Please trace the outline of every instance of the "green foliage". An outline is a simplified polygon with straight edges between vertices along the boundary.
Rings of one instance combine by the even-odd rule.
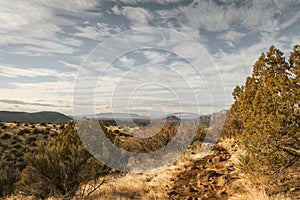
[[[26,162],[28,163],[26,168],[22,172],[21,179],[18,184],[23,191],[28,194],[44,198],[50,195],[57,195],[67,197],[71,197],[82,182],[91,180],[100,176],[108,172],[108,168],[92,157],[82,144],[76,132],[74,122],[70,122],[66,127],[63,132],[46,145],[40,144],[37,151],[34,153],[28,153],[25,157]]]
[[[261,166],[268,166],[270,170],[277,170],[284,169],[288,164],[293,165],[299,164],[300,153],[300,112],[299,108],[300,102],[300,64],[299,60],[300,56],[300,46],[296,45],[291,55],[288,63],[281,52],[272,45],[266,54],[262,54],[254,66],[252,76],[247,78],[245,85],[241,87],[237,86],[232,93],[235,101],[230,110],[230,130],[239,141],[245,148],[247,155],[248,163],[252,163],[257,169]]]

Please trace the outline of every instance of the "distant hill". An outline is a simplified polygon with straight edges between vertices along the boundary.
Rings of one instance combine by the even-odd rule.
[[[180,112],[182,113],[177,112],[179,113],[173,113],[162,115],[150,115],[152,116],[146,115],[142,115],[130,113],[101,113],[94,115],[75,116],[74,118],[77,119],[94,118],[106,120],[104,119],[118,119],[122,120],[129,119],[142,119],[146,120],[155,119],[163,119],[170,118],[170,116],[175,117],[179,119],[195,119],[200,116],[199,115],[194,113]]]
[[[175,117],[180,120],[180,119],[182,120],[195,119],[199,117],[199,115],[195,113],[183,112],[176,112],[178,113],[173,113],[168,115],[168,117],[173,116],[171,117]]]
[[[48,111],[32,113],[22,112],[16,112],[4,111],[0,111],[0,121],[7,122],[12,122],[31,123],[66,123],[71,120],[73,119],[61,113],[55,112],[48,112]]]
[[[137,114],[123,113],[100,113],[102,114],[97,114],[97,118],[100,119],[140,119],[147,118],[146,116],[142,116]]]

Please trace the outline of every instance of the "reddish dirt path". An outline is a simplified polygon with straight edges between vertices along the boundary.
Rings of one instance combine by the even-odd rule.
[[[176,178],[173,183],[173,187],[168,194],[171,199],[204,200],[210,200],[214,199],[227,200],[234,192],[230,185],[237,177],[233,166],[229,160],[231,156],[224,147],[216,146],[212,154],[205,157],[197,160],[191,164],[188,169],[178,174]]]

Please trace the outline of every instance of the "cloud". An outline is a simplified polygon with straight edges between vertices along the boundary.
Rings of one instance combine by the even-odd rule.
[[[66,67],[72,69],[77,70],[81,67],[79,65],[73,64],[65,61],[59,60],[57,61],[62,64]]]
[[[139,7],[133,7],[125,6],[121,8],[115,6],[112,8],[112,12],[117,15],[121,15],[127,18],[132,26],[135,27],[147,26],[149,25],[149,21],[154,18],[153,17],[152,14],[147,10],[143,8]]]
[[[72,79],[76,77],[76,72],[64,71],[60,71],[52,69],[46,68],[21,68],[9,66],[6,66],[0,65],[0,76],[11,78],[15,78],[26,77],[30,78],[41,77],[55,77],[62,80],[67,80]],[[69,64],[68,64],[69,66],[71,65]]]
[[[57,107],[57,105],[51,104],[42,103],[38,103],[26,102],[18,100],[2,99],[0,99],[0,103],[3,103],[15,105],[28,105],[35,106],[50,107]]]
[[[224,88],[213,88],[217,93],[224,89],[229,96],[234,86],[243,83],[246,76],[250,75],[252,67],[261,52],[266,51],[272,43],[285,52],[291,51],[293,45],[299,42],[300,16],[298,12],[300,4],[298,0],[232,1],[221,0],[217,1],[147,0],[131,0],[109,1],[87,0],[31,0],[25,1],[17,0],[12,3],[8,0],[0,0],[0,51],[2,55],[0,59],[0,75],[11,88],[0,88],[1,98],[0,107],[10,109],[20,109],[13,106],[21,106],[25,109],[35,109],[34,104],[40,109],[51,109],[48,105],[58,105],[57,109],[69,112],[71,104],[76,71],[81,69],[81,63],[98,43],[111,36],[115,36],[122,31],[149,26],[161,27],[174,29],[194,39],[194,43],[187,43],[179,38],[174,44],[168,44],[168,36],[159,38],[151,32],[129,35],[129,40],[121,45],[116,41],[112,46],[106,45],[104,55],[109,56],[114,52],[124,49],[130,45],[150,46],[156,42],[160,45],[164,44],[182,56],[198,64],[201,72],[205,77],[196,76],[197,72],[185,61],[179,59],[171,53],[158,50],[143,49],[136,55],[127,54],[111,65],[98,83],[97,93],[99,102],[98,106],[109,110],[110,99],[119,82],[120,95],[126,95],[127,91],[137,86],[136,82],[151,80],[158,83],[162,79],[180,94],[185,95],[188,90],[182,86],[182,82],[186,82],[198,95],[201,104],[209,102],[208,94],[204,92],[206,88],[205,81],[216,83],[220,74],[223,79]],[[91,82],[98,79],[108,62],[97,62],[97,55],[89,61],[90,70],[87,74],[85,85],[81,86],[83,92],[88,91]],[[149,98],[148,105],[167,99],[166,92],[154,86],[143,88],[144,92],[138,94],[145,97],[158,97],[154,99]],[[148,64],[148,70],[136,70],[125,76],[126,72],[141,64]],[[208,53],[199,52],[194,50],[195,45],[203,47]],[[213,59],[215,66],[207,61],[209,57]],[[171,110],[176,110],[176,106],[171,105]],[[136,103],[143,103],[142,97]],[[40,103],[37,99],[46,101]],[[170,67],[165,69],[161,66]],[[152,79],[148,76],[157,77]]]
[[[149,2],[153,3],[162,4],[160,5],[171,3],[178,3],[182,1],[183,0],[116,0],[116,2],[121,2],[125,4],[132,4],[145,3],[149,3]]]
[[[32,90],[33,87],[36,90],[29,93],[37,92],[41,92],[40,93],[41,96],[46,94],[49,95],[58,95],[58,96],[66,94],[72,94],[73,90],[74,83],[69,81],[58,81],[56,82],[45,82],[29,83],[25,83],[13,82],[10,84],[16,87],[16,89],[22,90],[20,89],[22,89],[25,91]]]
[[[47,0],[41,1],[37,0],[34,2],[39,2],[44,5],[48,7],[50,7],[65,10],[65,11],[76,12],[85,10],[93,8],[96,6],[99,6],[99,1],[95,0],[67,0],[63,1],[57,0]]]
[[[155,11],[161,18],[160,22],[169,22],[169,19],[177,19],[176,22],[178,27],[190,26],[197,30],[201,30],[201,29],[212,32],[232,31],[235,28],[242,28],[246,32],[257,32],[270,35],[276,35],[280,29],[284,28],[297,21],[300,17],[294,11],[292,15],[289,12],[290,8],[298,4],[299,7],[299,2],[292,0],[283,2],[269,0],[265,1],[253,0],[255,1],[225,1],[221,2],[217,1],[194,1],[188,5],[182,5],[178,6],[173,9],[164,9]],[[288,21],[287,19],[283,23],[279,20],[284,17],[285,13],[289,13]]]
[[[105,74],[105,76],[101,77],[101,81],[95,91],[95,95],[94,97],[96,101],[99,108],[103,108],[105,106],[109,106],[108,109],[118,109],[119,112],[124,112],[128,107],[133,106],[133,109],[140,109],[140,107],[150,106],[155,104],[159,104],[164,106],[167,112],[178,111],[179,108],[188,111],[193,112],[198,105],[211,104],[209,90],[199,75],[192,66],[186,63],[174,62],[170,68],[168,65],[152,65],[150,64],[142,65],[136,68],[132,68],[126,72],[112,73]],[[176,100],[176,104],[171,103]],[[195,98],[198,98],[198,104]],[[181,108],[177,105],[181,104]],[[84,93],[83,96],[87,93]]]
[[[143,53],[150,63],[160,63],[168,60],[169,57],[170,59],[171,54],[168,52],[159,52],[152,50],[154,51],[149,50],[145,50],[144,52],[143,50]]]
[[[105,23],[96,23],[96,25],[91,25],[89,24],[84,27],[80,27],[80,26],[75,27],[77,30],[77,32],[72,35],[74,36],[81,37],[90,39],[95,40],[102,40],[107,37],[109,37],[122,31],[120,27],[115,26],[111,26]]]
[[[67,26],[73,26],[75,22],[69,18],[63,17],[60,14],[77,15],[79,14],[83,16],[91,15],[83,11],[96,5],[96,1],[81,1],[77,0],[73,1],[68,0],[63,2],[55,0],[53,1],[48,0],[40,1],[34,0],[24,1],[18,0],[12,4],[10,0],[4,0],[0,2],[0,10],[1,14],[0,21],[0,45],[8,50],[9,53],[13,53],[27,55],[47,54],[46,55],[57,53],[64,54],[71,54],[76,52],[78,47],[82,45],[81,41],[66,35],[62,27]]]
[[[134,66],[136,62],[135,59],[129,58],[126,56],[121,56],[123,57],[119,58],[119,60],[123,65],[128,66]]]
[[[229,31],[222,34],[216,38],[224,40],[229,46],[234,46],[234,44],[239,43],[240,39],[244,37],[245,35],[246,37],[246,33],[243,33],[235,31]]]
[[[0,64],[0,70],[1,76],[12,78],[23,77],[38,77],[49,76],[57,76],[58,72],[55,70],[51,69],[33,68],[20,68],[5,66],[1,66]]]
[[[9,83],[15,86],[9,89],[4,88],[0,88],[1,97],[0,106],[1,110],[7,110],[30,111],[39,111],[43,110],[56,111],[62,112],[67,114],[72,113],[72,99],[73,83],[63,81],[58,82],[47,83]]]

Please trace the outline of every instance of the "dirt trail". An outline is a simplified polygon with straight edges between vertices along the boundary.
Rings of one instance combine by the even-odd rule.
[[[233,165],[230,160],[231,155],[229,154],[227,150],[217,144],[212,154],[208,155],[203,158],[198,159],[191,163],[188,169],[178,174],[173,182],[173,187],[168,193],[170,199],[177,199],[200,200],[217,199],[226,200],[234,193],[234,189],[232,189],[231,184],[234,180],[238,178]]]

